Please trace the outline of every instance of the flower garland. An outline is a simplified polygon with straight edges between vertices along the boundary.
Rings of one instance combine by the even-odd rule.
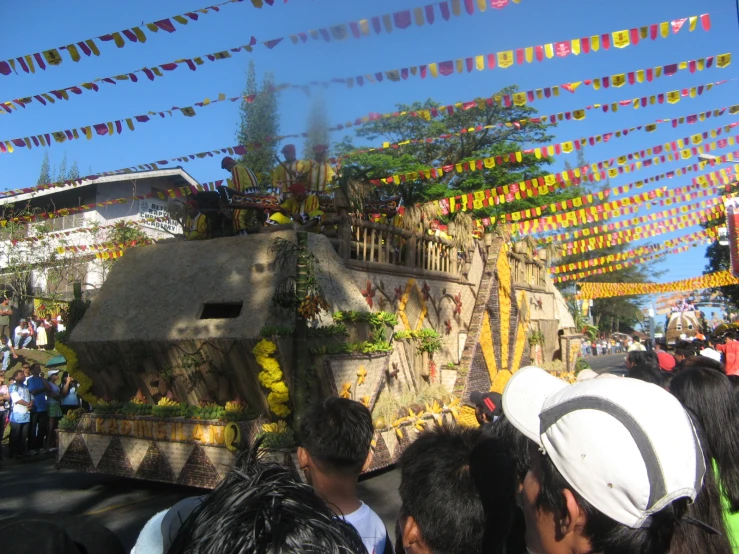
[[[257,375],[260,382],[266,389],[271,391],[268,395],[267,400],[270,410],[279,417],[285,417],[289,415],[291,411],[286,404],[289,400],[289,390],[283,379],[284,377],[278,362],[275,358],[271,357],[277,350],[277,344],[263,338],[254,348],[252,352],[254,353],[257,363],[263,370]]]

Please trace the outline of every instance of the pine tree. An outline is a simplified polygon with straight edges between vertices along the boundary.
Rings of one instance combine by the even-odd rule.
[[[257,142],[262,147],[247,151],[239,160],[255,172],[261,184],[266,187],[270,182],[270,173],[275,164],[275,159],[277,148],[274,138],[279,133],[279,119],[276,93],[267,91],[274,86],[274,76],[271,72],[265,74],[261,87],[258,86],[254,62],[250,62],[247,74],[247,81],[244,96],[251,96],[256,95],[253,102],[249,103],[244,100],[241,106],[241,121],[237,134],[237,139],[240,144],[247,145]]]
[[[307,130],[307,136],[304,142],[303,151],[303,159],[312,159],[314,146],[319,145],[329,145],[328,118],[328,113],[326,104],[323,96],[319,96],[314,99],[308,118]]]
[[[80,177],[80,173],[78,165],[76,161],[75,159],[67,175],[67,180],[72,180],[79,179]]]
[[[56,179],[57,182],[61,181],[65,181],[67,178],[67,156],[65,152],[58,168]]]
[[[39,177],[36,184],[40,185],[49,183],[52,181],[50,165],[49,160],[48,151],[45,151],[44,157],[41,168]]]

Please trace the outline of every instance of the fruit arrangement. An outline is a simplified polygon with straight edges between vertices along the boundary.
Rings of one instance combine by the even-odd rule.
[[[291,448],[295,446],[295,439],[293,430],[288,426],[284,420],[278,422],[262,425],[262,432],[258,434],[257,439],[262,439],[261,448],[282,449]]]
[[[93,406],[93,410],[95,414],[102,415],[111,415],[120,413],[123,406],[123,402],[113,401],[101,401]]]
[[[152,406],[151,413],[154,417],[170,418],[186,416],[188,413],[188,407],[168,398],[163,398],[154,406]]]
[[[188,417],[201,420],[214,420],[223,419],[225,412],[225,408],[214,403],[208,403],[202,406],[190,406],[188,410]]]
[[[83,408],[78,408],[78,409],[71,411],[66,415],[62,417],[58,424],[58,429],[66,431],[75,431],[80,420],[80,416],[85,412]]]
[[[318,315],[322,310],[329,311],[330,309],[330,305],[322,294],[308,293],[302,300],[298,308],[299,315],[305,319],[312,319]]]
[[[245,403],[233,401],[228,401],[222,414],[219,418],[228,421],[236,421],[234,422],[250,420],[254,418],[254,415]]]

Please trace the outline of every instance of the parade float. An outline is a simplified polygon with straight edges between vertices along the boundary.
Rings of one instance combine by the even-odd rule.
[[[390,465],[422,429],[443,423],[476,424],[468,396],[474,391],[502,390],[514,370],[533,361],[571,371],[580,352],[580,340],[564,302],[548,277],[547,255],[528,241],[515,243],[502,231],[465,243],[372,220],[352,210],[337,210],[329,232],[305,232],[301,227],[190,242],[178,241],[133,250],[117,263],[69,339],[78,373],[90,381],[89,394],[94,396],[93,413],[74,412],[60,423],[57,465],[62,468],[213,488],[231,468],[239,449],[261,436],[269,455],[294,467],[295,435],[301,412],[309,403],[330,395],[361,401],[372,413],[375,430],[372,472]]]

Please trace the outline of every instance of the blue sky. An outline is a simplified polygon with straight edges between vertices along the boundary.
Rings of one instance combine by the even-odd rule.
[[[195,73],[182,67],[153,82],[121,83],[45,107],[35,103],[10,115],[0,115],[0,140],[108,121],[175,106],[187,106],[222,93],[232,97],[243,91],[247,64],[254,59],[258,72],[274,71],[277,82],[303,83],[364,74],[600,34],[710,12],[713,29],[689,33],[686,25],[678,35],[625,48],[476,73],[355,87],[334,86],[324,91],[331,122],[343,122],[371,112],[391,112],[396,104],[432,98],[446,104],[488,95],[513,83],[526,90],[731,52],[739,31],[734,0],[667,0],[607,2],[602,0],[523,0],[504,9],[486,11],[392,33],[338,43],[311,42],[296,46],[287,41],[270,50],[258,45],[253,54],[235,54],[231,59],[202,65]],[[353,2],[338,0],[276,0],[274,6],[256,10],[247,2],[225,6],[220,14],[208,14],[171,34],[149,34],[147,44],[129,44],[118,50],[111,42],[101,45],[102,56],[73,63],[67,57],[62,65],[32,74],[0,76],[0,102],[183,58],[188,58],[244,44],[254,35],[259,41],[424,5],[412,0]],[[3,2],[0,6],[0,57],[6,59],[78,41],[203,7],[202,0],[101,2],[78,0],[61,5],[50,0],[35,0],[30,4]],[[58,164],[65,152],[69,163],[77,161],[83,174],[114,169],[235,144],[235,133],[239,118],[238,104],[225,103],[201,109],[193,119],[177,116],[140,125],[135,132],[56,144],[48,150],[52,164]],[[622,109],[616,114],[589,111],[585,121],[561,123],[554,131],[558,140],[568,140],[739,103],[737,81],[732,81],[698,98],[639,110]],[[582,86],[576,93],[534,103],[541,113],[548,114],[737,77],[738,59],[729,68],[677,75],[640,85],[597,91]],[[638,133],[587,149],[590,161],[606,159],[730,123],[735,118],[728,116],[676,129],[664,124],[656,133]],[[19,149],[11,155],[0,155],[0,190],[36,184],[44,149]],[[280,97],[281,133],[303,132],[312,99],[298,91],[286,91]],[[705,265],[702,246],[684,254],[670,256],[660,267],[665,270],[662,281],[698,276]],[[186,170],[200,181],[208,181],[224,177],[218,159],[211,158],[185,164]],[[681,162],[658,166],[613,180],[614,187],[688,164]],[[690,183],[684,178],[666,182],[675,187]],[[675,235],[660,235],[659,242]],[[560,155],[558,167],[568,158]]]

